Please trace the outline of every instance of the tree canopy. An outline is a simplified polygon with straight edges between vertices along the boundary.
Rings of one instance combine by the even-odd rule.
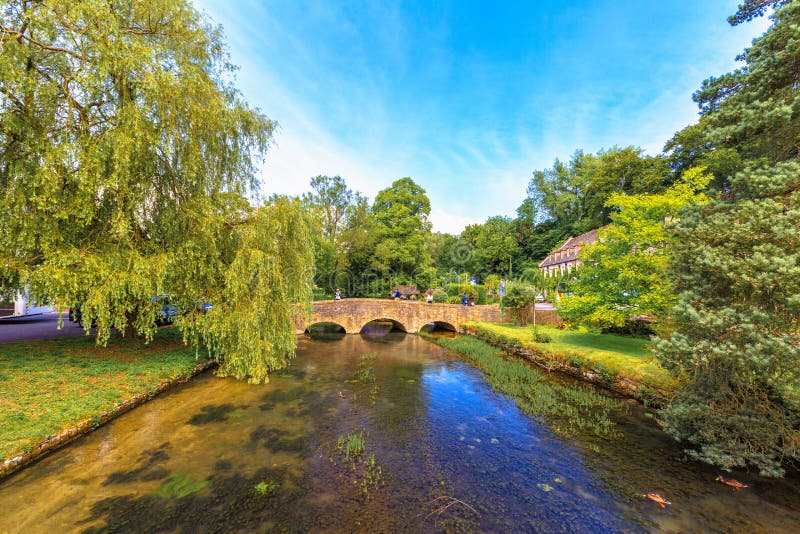
[[[214,299],[214,312],[206,319],[188,319],[183,323],[188,336],[194,323],[220,359],[235,367],[237,359],[268,356],[256,345],[271,319],[284,330],[287,299],[277,298],[265,312],[244,322],[235,343],[227,333],[238,320],[221,312],[244,304],[243,283],[251,295],[275,295],[260,285],[268,281],[292,297],[304,297],[311,251],[299,242],[293,251],[271,236],[256,237],[259,228],[290,237],[304,237],[304,225],[294,204],[279,203],[256,211],[246,197],[257,191],[256,167],[271,141],[275,124],[259,112],[248,107],[230,81],[233,68],[228,62],[221,31],[208,23],[186,0],[60,2],[55,0],[25,1],[7,1],[0,9],[0,148],[0,258],[2,286],[29,285],[34,292],[55,299],[59,307],[81,307],[85,326],[97,322],[98,342],[106,342],[112,328],[152,337],[159,304],[154,296],[167,294],[191,317],[200,301]],[[252,361],[234,374],[265,381],[264,362]],[[275,358],[291,351],[294,342],[283,335],[265,349]],[[293,269],[273,270],[282,261]]]
[[[373,260],[373,266],[381,271],[399,275],[409,276],[429,266],[430,260],[426,242],[430,234],[431,225],[428,219],[430,212],[430,202],[424,189],[417,184],[409,177],[394,181],[391,186],[379,192],[376,197],[372,209],[376,242]]]
[[[629,147],[601,151],[596,155],[577,151],[567,164],[556,159],[552,168],[534,172],[528,187],[528,195],[535,206],[542,210],[546,217],[554,220],[558,226],[564,228],[574,236],[606,224],[610,221],[610,212],[605,203],[613,192],[631,194],[654,192],[662,190],[667,168],[666,163],[662,158],[645,156],[640,148]]]
[[[657,357],[686,383],[664,414],[665,430],[689,446],[689,454],[725,468],[753,465],[766,475],[781,475],[784,465],[800,459],[800,242],[800,155],[798,149],[800,138],[800,89],[797,84],[800,49],[796,31],[800,20],[800,2],[752,0],[745,3],[731,21],[737,24],[763,13],[767,6],[779,7],[771,16],[774,24],[740,57],[747,64],[733,72],[706,81],[695,97],[705,117],[701,120],[714,147],[736,154],[741,160],[740,170],[717,199],[685,210],[672,229],[673,256],[668,273],[679,294],[675,315],[676,331],[658,343]]]
[[[599,232],[598,242],[585,248],[581,254],[582,266],[577,274],[577,281],[571,285],[572,295],[562,300],[559,306],[559,314],[566,320],[580,324],[610,328],[627,327],[632,317],[646,316],[655,320],[665,320],[675,303],[674,289],[667,276],[667,264],[671,251],[666,230],[685,207],[704,202],[706,198],[704,192],[710,177],[700,168],[693,168],[684,173],[680,181],[662,193],[633,195],[612,194],[606,204],[612,208],[612,223]]]

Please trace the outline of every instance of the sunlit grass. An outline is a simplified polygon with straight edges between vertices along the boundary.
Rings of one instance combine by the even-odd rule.
[[[94,420],[117,404],[136,395],[153,391],[161,382],[187,375],[197,363],[194,349],[184,346],[176,329],[160,329],[152,343],[145,345],[143,341],[115,339],[105,348],[96,346],[92,337],[83,336],[4,344],[0,345],[0,461],[31,450],[45,439],[87,419]]]
[[[582,368],[598,370],[605,378],[624,377],[660,391],[668,391],[674,389],[675,381],[669,372],[660,366],[652,353],[650,340],[591,332],[586,330],[562,330],[549,326],[537,326],[538,331],[550,335],[551,343],[537,343],[534,339],[534,327],[509,324],[477,323],[468,323],[480,337],[485,337],[489,341],[539,351],[544,357],[557,361],[565,361]]]
[[[456,338],[431,338],[438,344],[459,355],[472,365],[483,372],[492,388],[513,397],[518,407],[528,415],[545,418],[556,433],[563,435],[581,435],[585,434],[604,437],[617,435],[617,431],[611,417],[611,411],[623,408],[620,401],[588,385],[559,383],[521,359],[506,355],[500,350],[477,338],[470,336],[461,336]]]

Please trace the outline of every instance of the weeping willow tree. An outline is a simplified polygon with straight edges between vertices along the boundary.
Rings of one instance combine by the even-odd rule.
[[[286,355],[294,352],[296,339],[292,318],[307,313],[311,295],[313,271],[313,244],[309,223],[297,200],[278,198],[270,204],[255,211],[248,222],[233,229],[234,248],[229,262],[219,261],[221,279],[214,296],[214,307],[206,314],[185,314],[177,321],[190,342],[204,342],[216,356],[220,364],[218,374],[259,383],[267,380],[268,372],[282,368],[286,362]]]
[[[221,373],[260,382],[295,347],[289,318],[295,307],[307,303],[313,257],[307,243],[307,225],[299,205],[283,198],[257,209],[250,202],[258,188],[255,171],[270,143],[276,124],[244,102],[231,81],[232,73],[220,29],[211,26],[186,0],[108,1],[17,0],[0,3],[0,287],[28,287],[41,297],[53,298],[61,309],[80,308],[84,326],[96,323],[98,344],[106,343],[113,330],[152,339],[162,302],[157,296],[166,294],[182,316],[179,323],[188,341],[205,342],[222,363]],[[204,315],[197,308],[204,302],[214,302],[212,313]]]

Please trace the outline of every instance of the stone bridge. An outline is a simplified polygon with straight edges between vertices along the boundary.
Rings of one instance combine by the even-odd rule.
[[[460,331],[464,322],[471,321],[500,322],[502,314],[498,305],[485,305],[465,306],[453,304],[430,304],[418,301],[358,298],[335,301],[313,301],[313,309],[308,321],[295,320],[296,333],[302,333],[310,326],[319,323],[334,323],[343,327],[348,334],[358,334],[366,324],[374,320],[392,320],[396,326],[409,333],[417,332],[428,323],[436,323]]]

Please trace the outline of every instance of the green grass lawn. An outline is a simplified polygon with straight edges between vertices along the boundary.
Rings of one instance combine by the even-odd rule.
[[[84,336],[46,340],[0,344],[0,461],[32,450],[34,446],[51,436],[83,420],[96,418],[119,403],[142,393],[152,392],[161,382],[187,375],[198,363],[194,349],[185,347],[177,330],[170,328],[160,330],[151,344],[145,346],[144,341],[113,339],[106,348],[96,346],[93,337]]]
[[[675,383],[670,373],[661,367],[655,359],[650,349],[651,342],[646,339],[634,338],[590,332],[585,330],[563,330],[548,326],[539,326],[538,331],[551,337],[551,343],[538,343],[534,341],[533,327],[508,324],[478,323],[467,323],[483,337],[493,338],[497,341],[536,350],[554,359],[567,360],[580,367],[600,369],[607,374],[625,377],[660,390],[671,390]]]

